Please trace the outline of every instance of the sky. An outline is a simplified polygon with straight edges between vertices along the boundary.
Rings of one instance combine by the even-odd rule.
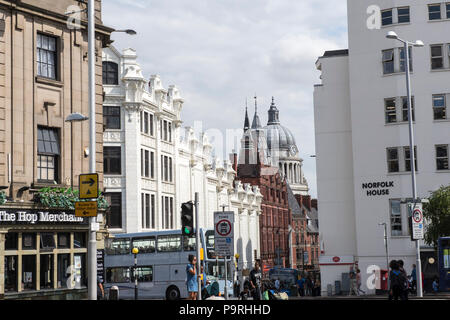
[[[203,130],[217,129],[224,132],[228,129],[243,129],[246,98],[248,101],[250,122],[254,112],[254,96],[257,95],[258,111],[262,124],[266,126],[272,95],[279,110],[281,124],[291,130],[295,137],[303,163],[303,169],[313,197],[317,196],[316,174],[315,153],[313,95],[313,86],[320,83],[320,72],[315,69],[315,61],[324,51],[347,48],[347,37],[346,0],[129,0],[103,0],[103,23],[116,29],[134,29],[138,35],[132,36],[121,33],[113,33],[114,46],[120,51],[126,48],[135,48],[145,78],[159,74],[165,88],[176,85],[185,101],[182,113],[183,126],[194,126],[195,121],[202,121]],[[228,155],[217,149],[215,156],[228,159]]]

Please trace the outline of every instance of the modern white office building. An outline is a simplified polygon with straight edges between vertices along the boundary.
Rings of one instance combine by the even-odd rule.
[[[163,86],[160,77],[156,75],[152,76],[149,81],[144,78],[134,49],[126,49],[120,52],[112,46],[103,50],[103,83],[104,93],[103,112],[104,184],[105,194],[111,206],[107,218],[108,231],[112,234],[180,229],[181,225],[181,203],[193,200],[195,193],[199,192],[199,227],[204,228],[214,228],[214,211],[222,211],[225,204],[225,210],[235,212],[235,251],[240,254],[240,270],[250,267],[259,255],[259,216],[261,212],[262,196],[257,186],[243,185],[235,180],[236,172],[232,167],[231,161],[222,161],[212,157],[212,147],[205,133],[196,132],[190,127],[182,128],[181,113],[184,101],[175,85],[166,90]]]
[[[362,276],[362,289],[372,294],[374,290],[367,288],[367,280],[371,273],[368,269],[372,264],[386,270],[386,254],[382,222],[387,224],[389,259],[403,259],[408,275],[416,259],[415,242],[411,241],[408,222],[407,201],[412,197],[408,121],[405,98],[406,89],[404,53],[400,42],[386,38],[387,31],[395,31],[400,38],[412,41],[421,40],[426,44],[423,48],[411,48],[411,74],[418,196],[424,198],[439,187],[450,183],[449,157],[450,135],[449,101],[450,95],[450,3],[418,0],[381,0],[376,2],[365,0],[348,0],[348,30],[349,50],[327,51],[316,63],[317,69],[321,71],[321,84],[315,86],[314,95],[319,221],[322,242],[321,269],[322,290],[325,295],[329,284],[335,287],[335,281],[342,281],[342,273],[348,272],[351,265],[358,260]],[[422,266],[425,276],[425,290],[427,286],[427,278],[437,271],[436,260],[429,259],[433,254],[432,250],[422,243]]]

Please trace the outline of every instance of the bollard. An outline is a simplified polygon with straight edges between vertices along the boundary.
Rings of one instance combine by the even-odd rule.
[[[112,286],[109,291],[109,300],[119,300],[119,288],[116,286]]]

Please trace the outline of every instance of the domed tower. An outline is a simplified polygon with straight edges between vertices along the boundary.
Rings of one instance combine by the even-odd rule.
[[[295,139],[291,131],[287,128],[281,125],[279,118],[279,112],[272,96],[272,102],[268,114],[268,121],[267,125],[264,129],[266,134],[268,151],[269,156],[273,166],[279,166],[280,174],[286,178],[294,194],[307,195],[309,190],[308,184],[303,174],[302,166],[303,160],[299,156],[299,151],[296,144]]]

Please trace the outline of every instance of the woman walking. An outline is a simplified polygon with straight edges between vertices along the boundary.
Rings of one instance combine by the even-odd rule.
[[[364,292],[361,288],[362,281],[361,280],[361,273],[360,269],[357,269],[356,279],[357,285],[357,292],[358,296],[362,291],[362,294],[366,295],[365,294],[365,290]]]
[[[186,284],[187,284],[188,297],[187,300],[197,300],[198,285],[197,278],[196,266],[197,260],[195,256],[193,255],[189,255],[189,263],[186,268],[187,278]]]

